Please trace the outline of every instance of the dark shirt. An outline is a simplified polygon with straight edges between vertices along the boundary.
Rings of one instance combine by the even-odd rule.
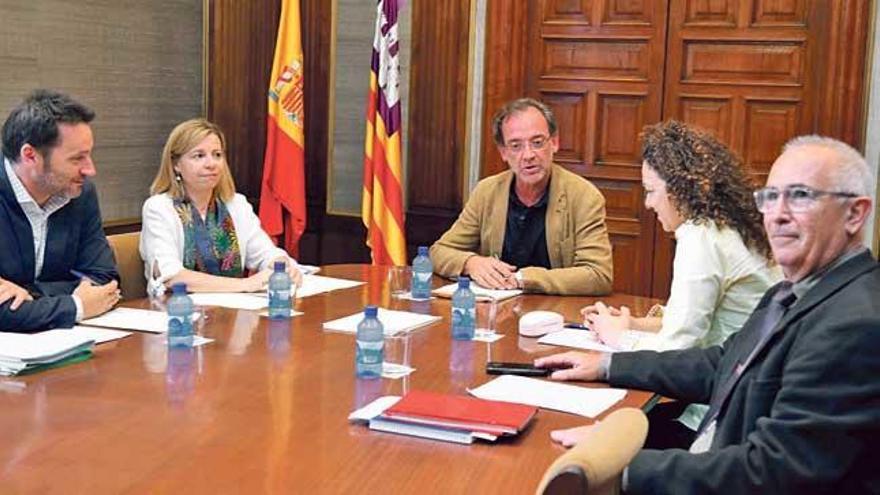
[[[533,266],[551,268],[547,246],[545,225],[549,191],[549,185],[537,203],[530,207],[523,204],[519,199],[515,191],[515,178],[511,181],[509,197],[506,227],[501,260],[518,268]]]

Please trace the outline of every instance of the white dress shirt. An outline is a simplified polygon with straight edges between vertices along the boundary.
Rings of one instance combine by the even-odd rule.
[[[636,333],[640,336],[629,345],[633,350],[671,350],[720,345],[731,335],[740,329],[767,290],[783,278],[779,266],[771,266],[764,257],[748,249],[739,234],[729,227],[720,228],[713,222],[697,223],[688,220],[674,231],[677,242],[673,265],[673,277],[668,301],[664,309],[661,330],[656,334]],[[695,431],[708,407],[703,405],[690,405],[678,420]]]

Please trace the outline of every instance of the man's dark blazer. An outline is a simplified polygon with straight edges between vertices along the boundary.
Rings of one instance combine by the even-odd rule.
[[[880,267],[867,250],[832,270],[795,303],[773,330],[771,338],[745,370],[720,410],[710,451],[694,455],[685,450],[642,450],[629,465],[627,493],[676,494],[735,494],[880,493],[880,314]],[[614,386],[645,389],[688,402],[708,403],[739,363],[744,362],[759,338],[757,322],[779,286],[770,289],[740,332],[729,338],[722,346],[660,353],[650,351],[614,354],[609,372],[609,382]]]
[[[58,327],[69,327],[75,323],[76,311],[75,303],[70,296],[80,281],[69,270],[77,270],[87,275],[96,283],[103,284],[118,278],[113,255],[103,231],[96,189],[90,181],[86,180],[81,194],[49,217],[43,267],[39,278],[34,280],[35,264],[33,233],[29,221],[18,203],[0,157],[0,245],[3,251],[0,255],[0,276],[28,290],[35,299],[30,302],[25,302],[15,311],[10,310],[11,300],[0,306],[0,331],[34,331]]]

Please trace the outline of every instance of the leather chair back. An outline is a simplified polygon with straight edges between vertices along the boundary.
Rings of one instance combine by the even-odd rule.
[[[133,299],[146,297],[146,280],[144,276],[144,263],[139,254],[139,248],[140,232],[111,235],[107,237],[115,258],[120,279],[120,287],[123,299]]]

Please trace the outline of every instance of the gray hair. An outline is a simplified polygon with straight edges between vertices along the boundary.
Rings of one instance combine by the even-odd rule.
[[[505,144],[502,128],[503,123],[513,114],[524,111],[531,107],[539,111],[543,116],[547,123],[550,136],[556,135],[557,129],[557,125],[555,117],[551,109],[544,103],[531,98],[520,98],[507,103],[494,114],[492,121],[493,139],[497,145],[502,146]]]
[[[842,192],[850,192],[862,196],[871,196],[872,174],[862,154],[848,144],[833,138],[817,135],[805,135],[793,138],[786,143],[783,149],[783,153],[807,146],[821,147],[834,153],[837,158],[837,166],[832,172],[832,180],[835,187]]]

